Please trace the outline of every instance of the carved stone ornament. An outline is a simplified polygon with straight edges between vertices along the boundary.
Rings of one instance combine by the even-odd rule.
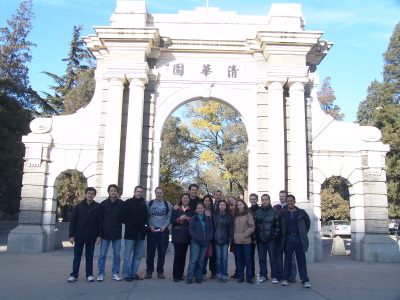
[[[42,134],[50,132],[52,128],[52,119],[50,118],[37,118],[30,122],[30,128],[32,132],[38,134]]]
[[[364,141],[371,142],[375,142],[379,141],[382,135],[381,131],[377,128],[372,126],[362,126],[360,127],[361,139]]]
[[[29,160],[29,166],[32,167],[40,167],[41,165],[42,159],[42,144],[37,143],[39,144],[33,144],[30,146],[29,153],[28,162]]]

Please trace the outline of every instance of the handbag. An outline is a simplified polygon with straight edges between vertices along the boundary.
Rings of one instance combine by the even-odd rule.
[[[213,252],[212,250],[212,246],[213,245],[209,244],[207,250],[205,254],[205,258],[207,259],[211,257]]]

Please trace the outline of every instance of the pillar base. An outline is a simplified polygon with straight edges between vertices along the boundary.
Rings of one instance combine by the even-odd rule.
[[[57,229],[55,229],[54,232],[54,238],[55,236],[54,244],[54,248],[57,249],[62,249],[63,247],[62,239],[61,234],[61,232]]]
[[[315,262],[321,262],[323,259],[323,244],[322,240],[321,235],[320,233],[316,233],[315,235],[314,233],[314,254]]]
[[[360,241],[359,245],[360,249],[360,257],[356,259],[367,262],[400,262],[400,253],[399,244],[395,241],[389,236],[384,234],[366,234]]]
[[[36,252],[38,253],[46,251],[47,235],[45,231],[41,225],[19,225],[10,232],[8,236],[7,251]]]

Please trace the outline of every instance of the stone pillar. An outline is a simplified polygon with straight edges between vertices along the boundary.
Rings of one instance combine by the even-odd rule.
[[[290,85],[289,93],[290,95],[290,135],[289,139],[290,143],[290,160],[289,164],[290,168],[290,191],[296,198],[296,202],[308,202],[307,185],[308,187],[307,156],[306,129],[305,107],[304,86],[302,82],[295,82]]]
[[[319,182],[313,184],[313,197],[312,202],[313,200],[314,211],[313,226],[311,230],[313,229],[314,235],[314,241],[315,261],[323,261],[323,244],[321,236],[321,202],[320,195],[321,183]],[[312,81],[310,93],[311,101],[311,107],[318,105],[318,109],[320,109],[318,99],[318,91],[319,77],[316,71],[309,74]],[[316,174],[313,172],[313,181],[315,178]],[[325,177],[319,180],[324,182]],[[309,138],[312,140],[312,137]]]
[[[51,129],[52,119],[48,118],[40,118],[32,121],[30,125],[32,132],[27,136],[23,136],[22,140],[26,148],[23,181],[23,186],[21,192],[21,198],[19,220],[19,225],[11,231],[8,237],[7,251],[40,252],[50,251],[54,249],[54,233],[55,215],[54,204],[52,200],[43,201],[47,198],[46,191],[46,182],[49,156],[49,152],[52,144],[52,138],[49,132]]]
[[[257,84],[257,124],[258,130],[257,141],[258,145],[257,150],[257,160],[254,162],[257,169],[256,168],[257,193],[262,194],[269,192],[268,189],[268,126],[267,122],[268,106],[267,104],[268,100],[268,95],[264,83]],[[263,59],[259,64],[260,72],[265,69],[265,62]],[[255,192],[253,190],[249,190],[249,193]],[[250,160],[249,162],[249,168],[250,166]]]
[[[363,202],[351,201],[351,215],[352,223],[357,226],[352,226],[355,230],[355,234],[352,233],[352,250],[355,249],[355,254],[351,253],[353,259],[370,262],[400,262],[400,255],[398,243],[387,235],[388,229],[387,221],[388,219],[388,211],[386,179],[386,175],[383,169],[383,163],[386,153],[379,151],[363,151],[362,156],[362,160],[363,168],[362,172],[363,180],[359,189],[362,187],[362,191],[364,195]],[[362,235],[363,228],[365,234]]]
[[[123,187],[126,194],[133,193],[134,187],[140,184],[141,161],[142,149],[143,116],[144,94],[144,89],[145,85],[143,79],[133,78],[128,80],[130,83],[128,115],[126,139],[124,175]]]
[[[154,141],[153,144],[153,152],[152,173],[151,185],[150,189],[151,195],[151,199],[155,199],[154,189],[159,185],[160,177],[160,150],[162,145],[162,141]]]
[[[268,91],[268,165],[269,171],[268,190],[272,198],[278,197],[280,190],[286,189],[285,182],[285,121],[284,114],[283,91],[282,82],[274,81],[267,83]]]
[[[107,188],[109,184],[118,184],[119,165],[120,157],[121,130],[122,116],[123,92],[124,87],[123,82],[125,79],[114,77],[109,79],[109,84],[107,108],[104,145],[104,147],[102,181],[102,194],[107,195]]]
[[[257,149],[257,145],[248,145],[247,149],[248,155],[248,194],[255,193],[257,193],[257,154],[258,156]],[[246,201],[249,197],[245,197]]]

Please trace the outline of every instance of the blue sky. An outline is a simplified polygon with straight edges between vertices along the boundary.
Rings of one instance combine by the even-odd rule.
[[[382,80],[382,69],[383,65],[382,54],[386,50],[395,25],[400,21],[400,0],[363,1],[357,0],[351,0],[266,1],[256,0],[249,1],[229,0],[209,0],[209,6],[218,7],[225,11],[234,11],[242,15],[267,15],[271,4],[275,2],[284,3],[301,3],[304,17],[306,21],[306,30],[324,31],[323,38],[335,44],[318,68],[321,81],[328,76],[332,78],[331,83],[337,99],[336,104],[340,106],[347,122],[355,121],[359,102],[365,99],[368,86],[375,79]],[[29,40],[38,45],[32,50],[33,62],[29,65],[30,71],[30,79],[32,87],[38,91],[46,90],[53,82],[41,72],[46,71],[62,75],[66,67],[61,61],[68,53],[74,25],[84,25],[83,35],[94,33],[92,26],[109,26],[110,18],[116,7],[116,0],[33,0],[35,17],[33,24],[33,29]],[[180,10],[193,10],[197,7],[206,5],[206,0],[147,0],[146,4],[149,13],[176,13]],[[6,20],[11,18],[20,3],[18,0],[0,0],[0,27],[6,26]]]

